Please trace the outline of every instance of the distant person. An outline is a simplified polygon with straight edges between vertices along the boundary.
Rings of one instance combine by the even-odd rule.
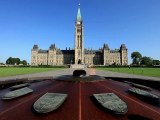
[[[129,70],[131,66],[129,64]]]

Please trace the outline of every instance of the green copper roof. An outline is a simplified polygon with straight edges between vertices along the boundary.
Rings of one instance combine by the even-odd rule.
[[[77,21],[82,21],[82,19],[80,9],[80,4],[79,4],[77,16]]]

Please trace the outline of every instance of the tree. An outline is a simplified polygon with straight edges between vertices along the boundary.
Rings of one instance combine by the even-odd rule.
[[[21,64],[26,65],[27,65],[27,61],[26,60],[22,60],[21,63]]]
[[[151,66],[153,61],[153,59],[149,57],[143,56],[145,57],[142,57],[141,61],[141,65]]]
[[[21,61],[19,58],[14,58],[15,64],[19,65]]]
[[[140,65],[139,64],[142,58],[142,55],[138,52],[133,52],[131,55],[132,60],[133,58],[132,64]]]
[[[10,57],[6,60],[6,64],[11,64],[12,65],[13,64],[13,60],[12,57]]]
[[[160,61],[158,60],[153,60],[152,64],[155,65],[160,65]]]
[[[20,59],[18,58],[14,58],[10,57],[6,60],[6,64],[15,65],[15,64],[19,65],[20,63]]]
[[[4,65],[4,63],[2,62],[0,62],[0,65]]]

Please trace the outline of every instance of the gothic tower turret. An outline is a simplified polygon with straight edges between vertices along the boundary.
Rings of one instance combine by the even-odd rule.
[[[83,40],[84,42],[83,37],[83,23],[80,10],[80,4],[79,4],[77,16],[75,23],[75,64],[85,63],[84,62],[84,45]]]
[[[126,44],[122,44],[120,48],[121,58],[121,65],[127,65],[128,63],[128,51],[125,45]]]

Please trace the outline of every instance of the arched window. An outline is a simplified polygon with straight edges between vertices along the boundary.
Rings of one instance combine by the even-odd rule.
[[[77,48],[79,48],[79,34],[77,37]]]

